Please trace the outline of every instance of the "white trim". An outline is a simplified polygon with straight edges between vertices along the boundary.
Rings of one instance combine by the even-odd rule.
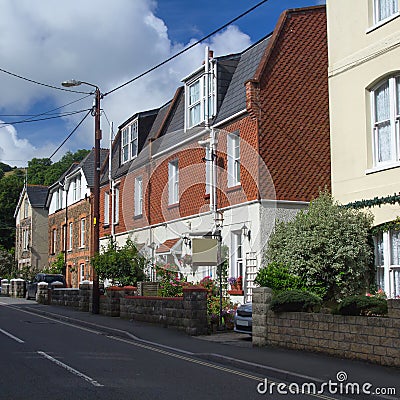
[[[371,174],[379,172],[396,168],[400,167],[400,161],[396,161],[398,162],[393,162],[382,165],[379,165],[375,167],[365,170],[365,174]]]
[[[242,115],[247,113],[247,109],[243,109],[243,110],[236,113],[221,121],[216,124],[213,125],[213,128],[218,128],[218,127],[227,123],[232,120],[237,118]]]
[[[170,147],[152,155],[152,159],[155,159],[175,149],[180,147],[185,144],[190,142],[195,141],[195,139],[202,136],[206,133],[209,132],[209,129],[205,129],[203,128],[200,132],[192,136],[191,136],[184,140]],[[184,133],[190,133],[190,130],[188,130]]]
[[[374,23],[374,25],[368,28],[367,29],[365,33],[367,34],[375,30],[397,18],[400,16],[400,12],[398,11],[385,19],[380,21],[376,23]]]
[[[160,227],[168,227],[168,225],[179,222],[189,220],[194,218],[208,215],[212,215],[212,211],[205,211],[205,212],[175,219],[167,221],[152,225],[147,225],[146,227],[142,227],[119,233],[118,232],[115,236],[131,235],[137,232],[140,232]],[[244,206],[248,206],[256,204],[262,205],[264,203],[275,203],[277,208],[280,204],[285,205],[297,205],[308,206],[309,202],[300,201],[280,200],[253,200],[246,202],[230,206],[223,208],[219,208],[219,211],[227,211],[238,208]],[[109,236],[104,236],[99,239],[105,239]]]

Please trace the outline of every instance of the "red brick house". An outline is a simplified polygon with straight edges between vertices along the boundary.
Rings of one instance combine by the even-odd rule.
[[[324,188],[330,189],[330,166],[326,18],[325,6],[317,6],[300,9],[288,10],[282,14],[273,32],[241,53],[214,58],[207,50],[204,64],[183,80],[183,87],[178,88],[173,99],[159,109],[151,111],[153,125],[136,131],[142,143],[133,157],[126,157],[127,132],[131,119],[122,125],[113,143],[111,177],[114,185],[120,186],[116,196],[110,196],[107,166],[103,169],[101,196],[102,200],[101,213],[108,217],[101,233],[103,240],[112,233],[120,243],[131,235],[153,259],[174,264],[191,279],[197,280],[206,275],[215,275],[215,268],[206,266],[192,267],[185,263],[185,255],[191,255],[191,239],[213,230],[216,223],[221,228],[222,241],[229,251],[230,276],[243,276],[246,295],[250,299],[253,280],[261,262],[262,254],[275,221],[291,218]],[[113,202],[117,219],[113,225],[110,219]]]
[[[77,287],[82,280],[92,280],[92,268],[90,264],[91,249],[92,213],[92,193],[94,181],[94,149],[79,163],[74,163],[54,184],[50,186],[47,201],[47,206],[49,211],[48,224],[49,264],[51,265],[61,254],[64,260],[65,275],[68,287]],[[103,162],[109,150],[101,149],[101,159]]]

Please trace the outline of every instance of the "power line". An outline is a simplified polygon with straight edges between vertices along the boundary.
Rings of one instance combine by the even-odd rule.
[[[51,155],[51,156],[47,158],[51,159],[60,149],[69,139],[75,132],[87,117],[91,112],[92,109],[90,109],[79,123],[72,131],[63,141]]]
[[[189,46],[180,51],[174,55],[165,60],[133,78],[130,80],[103,94],[103,98],[104,97],[122,88],[155,70],[181,55],[197,45],[201,43],[217,33],[235,22],[244,16],[248,14],[269,0],[263,0],[257,4],[217,29],[202,38]]]
[[[66,112],[61,114],[48,117],[44,118],[32,119],[26,120],[16,121],[0,124],[0,128],[2,128],[8,126],[13,125],[30,122],[35,122],[47,120],[60,118],[72,115],[78,114],[83,112],[88,111],[88,109],[84,109],[84,110],[75,111],[71,112]],[[89,111],[91,110],[90,108]]]
[[[24,77],[15,73],[13,73],[4,69],[0,68],[0,72],[2,72],[20,79],[39,85],[43,86],[62,91],[85,94],[89,94],[89,92],[78,91],[55,86],[47,84],[37,81]]]
[[[76,103],[89,97],[93,94],[91,93],[85,96],[80,98],[76,100],[74,100],[68,103],[53,109],[49,110],[48,111],[33,115],[31,117],[16,123],[27,122],[28,122],[32,120],[37,117],[39,117],[43,115],[47,115],[53,113],[53,112],[70,105]]]

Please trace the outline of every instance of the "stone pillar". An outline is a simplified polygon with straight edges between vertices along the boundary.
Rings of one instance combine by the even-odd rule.
[[[13,279],[11,280],[11,284],[10,295],[13,297],[23,298],[25,295],[25,282],[23,279],[19,278],[15,279]]]
[[[10,295],[10,284],[8,280],[6,279],[2,279],[1,282],[1,295],[8,296]]]
[[[184,325],[186,333],[193,336],[207,334],[207,289],[200,287],[188,287],[183,289],[183,296],[184,318]]]
[[[41,304],[50,304],[51,298],[51,294],[49,297],[49,292],[50,292],[48,288],[48,283],[44,282],[39,282],[37,286],[36,299],[37,302]]]
[[[388,302],[388,317],[391,318],[400,319],[400,299],[389,299]]]
[[[89,305],[91,297],[91,289],[90,282],[88,281],[82,281],[79,286],[79,310],[82,311],[88,312],[89,310]]]
[[[267,342],[268,331],[267,326],[267,318],[268,312],[270,308],[270,304],[272,297],[272,289],[264,287],[263,287],[253,289],[252,304],[252,342],[254,346],[265,346]]]

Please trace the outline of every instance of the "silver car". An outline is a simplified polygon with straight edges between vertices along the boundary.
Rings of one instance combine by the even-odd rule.
[[[234,331],[240,333],[246,333],[251,335],[252,333],[252,303],[247,303],[238,307],[235,314],[234,319]]]

